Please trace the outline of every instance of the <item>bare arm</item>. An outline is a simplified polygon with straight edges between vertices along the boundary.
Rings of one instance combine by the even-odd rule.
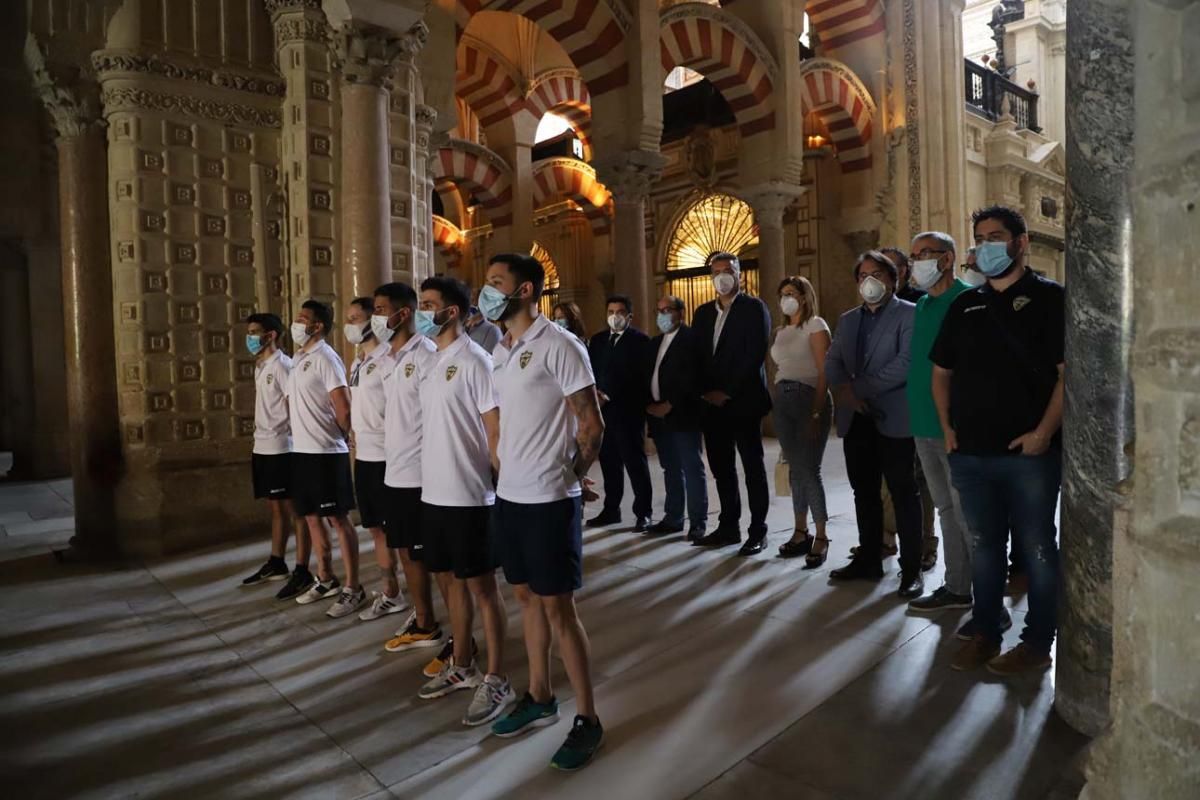
[[[498,476],[499,472],[498,447],[500,416],[498,407],[480,415],[487,438],[491,464],[494,476]]]
[[[576,475],[582,479],[586,474],[598,456],[604,433],[604,424],[594,386],[588,386],[567,396],[566,401],[578,420],[577,450],[574,460],[573,469]]]
[[[950,422],[950,388],[953,371],[934,364],[933,368],[931,389],[934,402],[942,429],[944,441],[947,453],[954,452],[957,448],[956,434]]]
[[[349,437],[351,429],[351,409],[349,393],[347,387],[343,386],[334,389],[329,393],[334,410],[336,423],[346,437]]]

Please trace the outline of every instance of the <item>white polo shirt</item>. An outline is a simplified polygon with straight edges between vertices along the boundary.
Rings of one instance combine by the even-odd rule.
[[[256,363],[255,372],[255,424],[253,453],[260,455],[276,455],[289,453],[291,447],[290,423],[287,399],[288,383],[292,362],[291,358],[277,349],[272,355]]]
[[[464,507],[491,506],[495,500],[486,432],[480,416],[498,407],[491,355],[464,333],[447,348],[438,352],[431,366],[422,376],[420,390],[422,421],[421,484],[423,502],[437,506]]]
[[[382,462],[386,460],[384,423],[386,407],[385,378],[394,368],[395,361],[390,352],[390,348],[386,343],[377,347],[369,354],[356,360],[351,371],[350,391],[351,395],[351,416],[356,446],[355,459],[367,462]]]
[[[495,380],[500,402],[501,426],[498,451],[500,467],[497,495],[508,501],[528,504],[547,503],[581,495],[581,488],[571,466],[576,450],[577,420],[564,398],[595,383],[587,352],[574,335],[550,322],[544,315],[540,315],[522,338],[508,346],[502,341],[493,352],[496,367]]]
[[[436,346],[429,338],[418,335],[411,338],[394,354],[392,370],[384,377],[386,404],[384,420],[386,465],[384,485],[395,488],[419,488],[421,484],[422,419],[419,391],[420,377],[432,361],[436,352]]]
[[[307,454],[332,454],[348,452],[348,445],[338,426],[330,394],[334,389],[347,386],[345,366],[328,342],[322,341],[309,352],[299,351],[293,359],[288,391],[291,429],[293,440],[293,452]]]

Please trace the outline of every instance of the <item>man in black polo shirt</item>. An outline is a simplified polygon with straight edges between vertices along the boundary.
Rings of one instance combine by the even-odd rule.
[[[952,668],[965,671],[986,664],[990,672],[1002,675],[1048,668],[1055,632],[1059,570],[1055,513],[1061,478],[1061,436],[1064,354],[1064,293],[1061,285],[1037,275],[1027,267],[1029,239],[1024,218],[1015,210],[995,205],[973,214],[977,267],[987,278],[986,285],[962,293],[951,306],[930,354],[934,365],[932,390],[945,438],[953,484],[961,496],[964,515],[975,538],[973,568],[975,636],[954,658]],[[1019,645],[999,656],[1006,570],[1005,547],[1009,525],[1028,557],[1029,609]]]

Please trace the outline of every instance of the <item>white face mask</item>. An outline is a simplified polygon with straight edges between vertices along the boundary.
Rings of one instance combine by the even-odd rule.
[[[912,274],[915,285],[922,290],[927,290],[939,281],[941,277],[941,271],[939,267],[939,263],[937,259],[927,259],[912,262]]]
[[[800,309],[800,303],[794,296],[786,295],[780,299],[780,309],[785,316],[790,317],[798,313]]]
[[[859,292],[863,299],[869,304],[875,304],[880,302],[887,294],[887,288],[885,284],[873,276],[868,276],[859,283]]]
[[[723,296],[728,295],[734,292],[738,285],[738,279],[734,274],[726,272],[715,274],[712,279],[715,290],[718,294]]]
[[[628,318],[621,314],[610,314],[607,318],[607,323],[611,331],[615,333],[621,333],[628,327]]]
[[[307,332],[307,325],[302,322],[293,322],[290,329],[292,339],[298,347],[302,347],[308,342],[311,337]]]
[[[960,279],[963,283],[970,287],[975,288],[983,286],[987,279],[980,271],[973,269],[965,270]]]
[[[351,344],[358,345],[364,341],[366,332],[364,328],[361,324],[351,323],[346,323],[343,329],[346,340]]]
[[[394,333],[388,326],[388,316],[380,315],[375,314],[371,318],[370,325],[372,333],[379,342],[388,342]]]

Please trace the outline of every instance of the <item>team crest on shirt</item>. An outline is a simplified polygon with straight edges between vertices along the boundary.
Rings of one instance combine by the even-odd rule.
[[[447,367],[446,374],[446,380],[448,381],[452,379],[458,371],[458,367],[455,365],[451,365]]]
[[[374,371],[377,366],[376,362],[368,365],[366,372],[368,376]]]
[[[519,362],[521,368],[523,369],[527,367],[531,360],[533,355],[531,351],[525,351],[520,355]]]
[[[404,374],[406,378],[410,378],[415,370],[415,364],[409,363],[405,365]]]
[[[1021,295],[1013,300],[1013,307],[1014,311],[1020,311],[1032,301],[1028,296]]]
[[[273,375],[269,374],[266,377],[266,382],[268,385],[272,384],[273,380]]]
[[[312,365],[312,361],[306,361],[303,367],[303,371],[308,371]]]

